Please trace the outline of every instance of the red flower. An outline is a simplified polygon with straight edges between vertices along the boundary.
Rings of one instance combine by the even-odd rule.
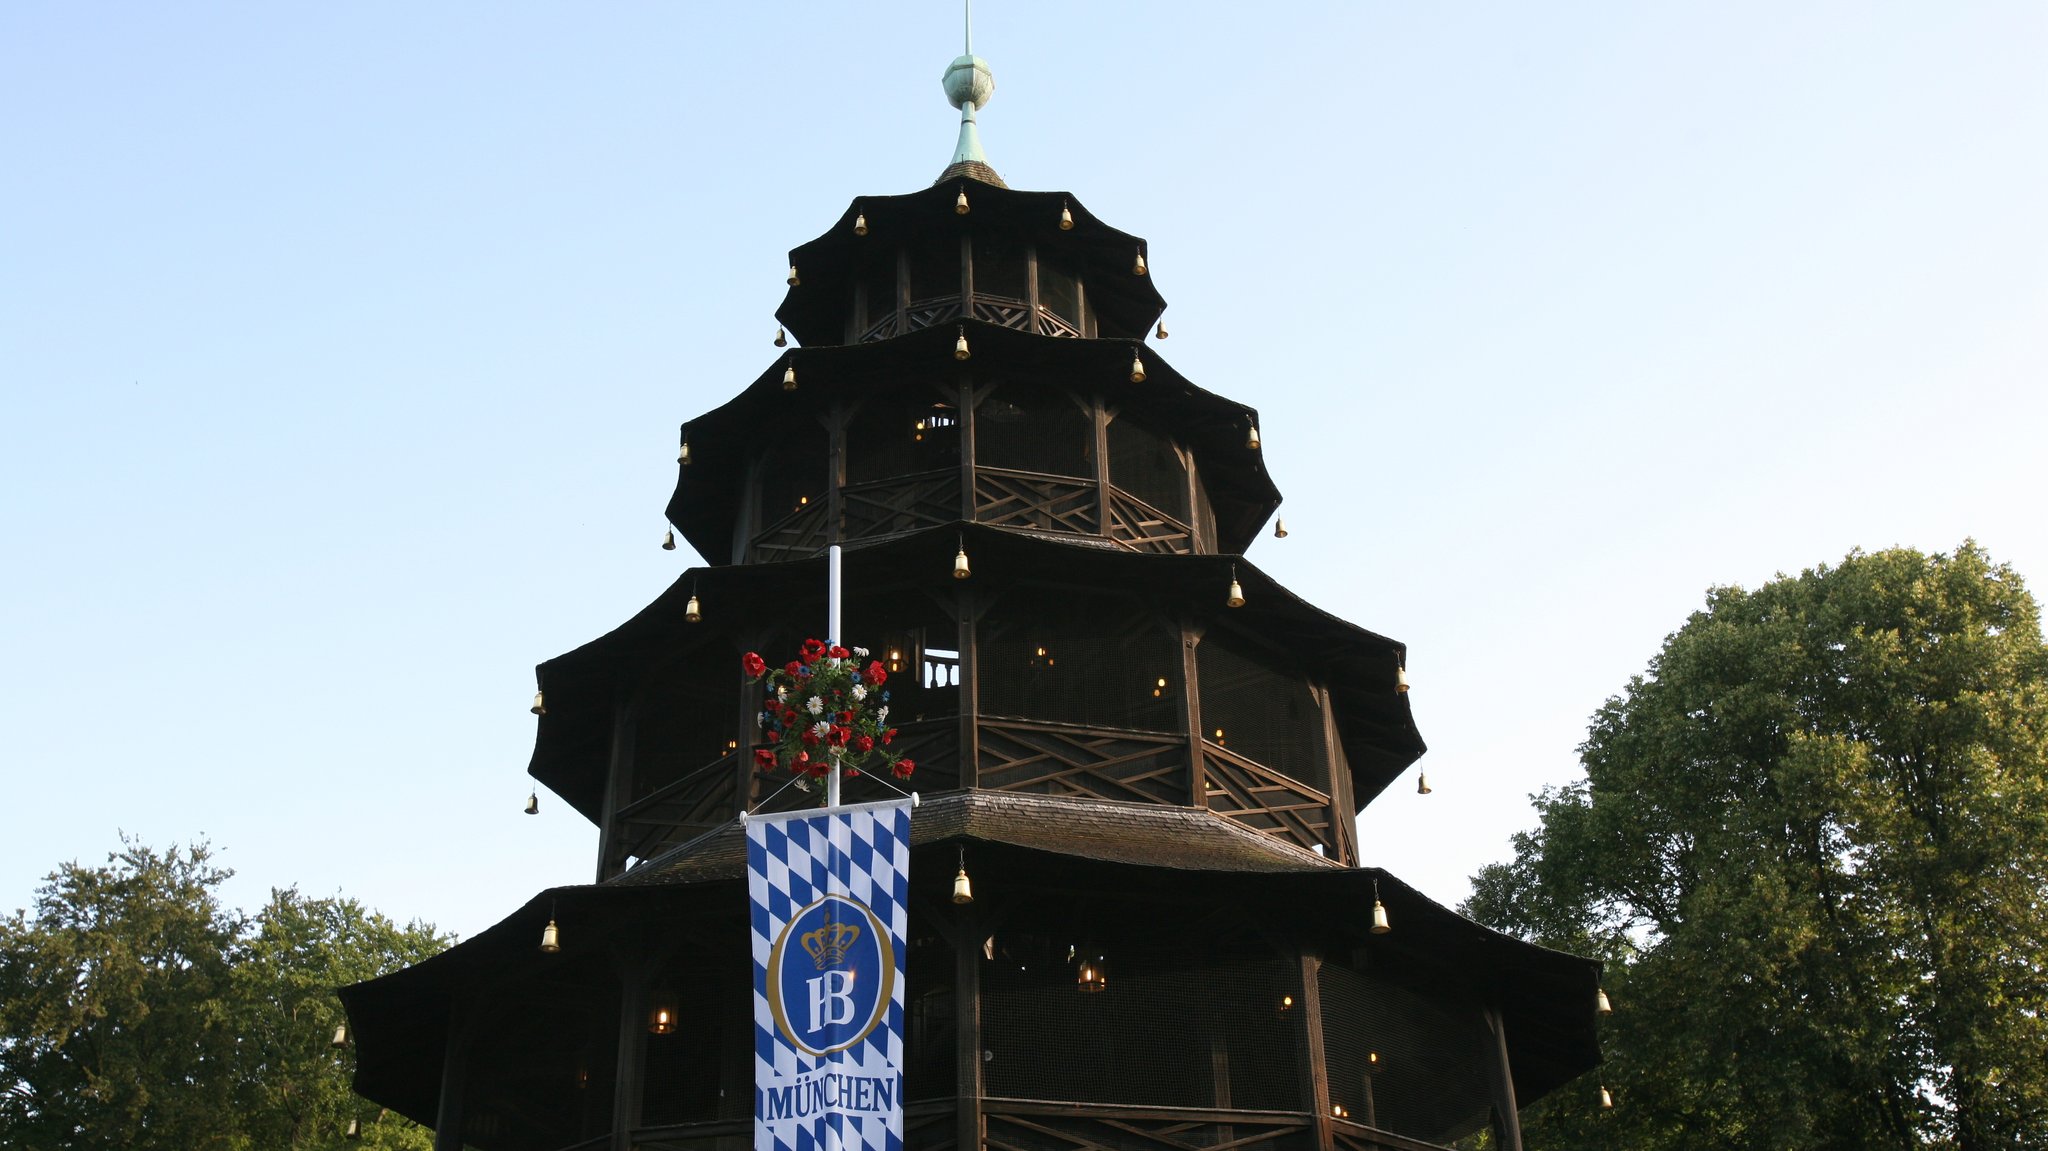
[[[824,654],[827,646],[817,639],[813,638],[805,640],[802,646],[802,652],[803,662],[808,663],[814,662]]]
[[[863,681],[870,686],[878,687],[886,683],[888,674],[882,663],[878,661],[872,661],[862,674]]]
[[[892,742],[897,733],[897,729],[891,728],[885,731],[882,738],[883,745],[886,745]]]
[[[872,751],[875,745],[875,741],[871,736],[860,735],[853,742],[856,751],[864,754]]]
[[[846,728],[834,725],[830,730],[828,738],[833,746],[844,746],[848,733]]]
[[[838,659],[846,659],[850,657],[851,653],[845,647],[834,645],[828,649],[828,654],[831,658]]]
[[[801,734],[800,738],[803,744],[807,746],[816,746],[819,742],[818,737],[814,730],[806,727]]]
[[[754,758],[756,766],[763,769],[771,769],[776,766],[777,758],[773,749],[761,748],[754,751]]]
[[[892,765],[892,771],[899,778],[908,778],[914,772],[916,764],[910,759],[904,758]]]
[[[761,677],[765,672],[767,666],[764,659],[756,652],[748,652],[743,655],[742,662],[742,668],[745,675],[751,679]]]
[[[792,661],[785,665],[784,670],[786,674],[793,678],[797,677],[803,665],[796,661]]]
[[[850,726],[855,722],[855,718],[854,713],[850,710],[840,712],[838,719],[839,723]]]
[[[798,712],[793,709],[785,709],[782,714],[783,723],[787,726],[793,726],[797,723],[799,716]]]

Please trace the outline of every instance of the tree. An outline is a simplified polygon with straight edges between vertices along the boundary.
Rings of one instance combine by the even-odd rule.
[[[273,892],[269,904],[253,918],[222,906],[217,889],[232,873],[213,865],[206,845],[163,851],[128,842],[99,869],[64,863],[38,891],[33,917],[21,911],[0,923],[0,1145],[25,1151],[327,1149],[355,1146],[420,1149],[432,1144],[421,1128],[363,1105],[349,1090],[350,1052],[330,1046],[342,1015],[334,988],[421,959],[445,946],[448,941],[419,923],[401,927],[347,899],[308,899],[289,889]],[[362,1143],[343,1142],[351,1118],[358,1122]]]
[[[1617,1105],[1603,1111],[1597,1083],[1562,1091],[1527,1116],[1532,1147],[1949,1148],[1959,1151],[2048,1146],[2048,659],[2036,604],[2014,573],[1968,542],[1951,557],[1899,550],[1862,554],[1748,591],[1721,587],[1665,644],[1648,671],[1600,709],[1580,750],[1586,779],[1536,797],[1539,827],[1514,838],[1515,858],[1476,875],[1468,915],[1525,938],[1605,957],[1615,1011],[1603,1037],[1609,1062],[1600,1072]]]

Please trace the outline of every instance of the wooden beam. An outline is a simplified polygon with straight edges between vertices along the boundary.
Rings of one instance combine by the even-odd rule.
[[[633,1129],[640,1123],[645,1077],[644,1055],[646,998],[651,966],[642,956],[615,956],[615,965],[621,981],[611,1129],[609,1147],[612,1151],[633,1151]]]
[[[638,702],[637,694],[631,697],[615,699],[609,761],[599,820],[600,838],[595,881],[602,882],[622,871],[626,839],[618,812],[630,802],[635,758],[635,718]]]
[[[1307,1055],[1309,1104],[1315,1127],[1317,1148],[1332,1148],[1331,1106],[1319,988],[1320,956],[1305,950],[1300,957],[1301,999],[1304,1021],[1304,1041]]]
[[[957,908],[957,936],[954,943],[956,1019],[956,1116],[955,1151],[980,1151],[985,1144],[981,1100],[984,1093],[980,1004],[980,919],[970,905]]]
[[[1205,757],[1199,690],[1199,674],[1196,648],[1201,635],[1193,626],[1184,623],[1180,628],[1181,636],[1183,683],[1183,707],[1189,736],[1188,751],[1190,806],[1203,809],[1208,807],[1208,775]]]
[[[1494,1058],[1489,1061],[1489,1075],[1494,1093],[1493,1124],[1497,1144],[1502,1151],[1524,1151],[1503,1019],[1498,1010],[1490,1008],[1485,1011],[1485,1021],[1495,1040]]]

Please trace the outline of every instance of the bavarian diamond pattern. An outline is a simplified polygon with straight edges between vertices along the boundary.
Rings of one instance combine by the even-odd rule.
[[[910,805],[907,800],[819,812],[747,817],[756,1060],[755,1151],[903,1151],[901,1099],[904,1021],[904,957],[907,931]],[[851,1049],[813,1058],[786,1042],[777,1030],[768,999],[768,967],[774,943],[793,914],[828,894],[848,897],[865,905],[888,927],[897,968],[883,1022]],[[797,1119],[769,1118],[764,1100],[771,1088],[781,1089],[816,1072],[835,1072],[847,1079],[876,1079],[893,1083],[893,1106],[856,1113],[832,1107]]]

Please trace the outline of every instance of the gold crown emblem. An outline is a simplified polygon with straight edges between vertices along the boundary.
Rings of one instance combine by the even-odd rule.
[[[861,935],[863,929],[859,925],[841,923],[834,920],[828,910],[826,919],[818,930],[800,936],[800,944],[813,959],[815,968],[819,970],[844,963],[849,950]]]

